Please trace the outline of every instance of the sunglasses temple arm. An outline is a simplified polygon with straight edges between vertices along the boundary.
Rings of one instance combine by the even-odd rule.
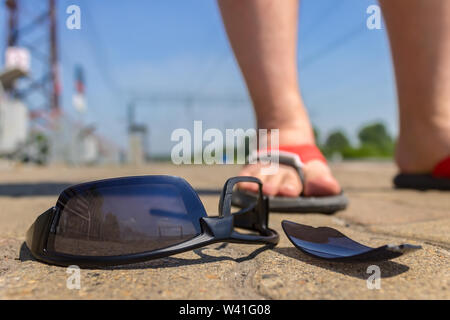
[[[233,224],[232,228],[240,228],[258,232],[262,235],[248,235],[239,233],[233,230],[230,235],[232,240],[245,242],[266,243],[277,243],[279,238],[278,234],[275,231],[268,228],[268,217],[269,211],[268,198],[262,194],[262,184],[259,179],[252,177],[235,177],[228,179],[224,186],[219,203],[219,216],[223,218],[231,216],[233,217]],[[258,201],[254,204],[235,213],[231,214],[231,199],[234,185],[241,182],[250,182],[257,183],[259,187]]]
[[[238,176],[230,178],[226,181],[222,190],[219,202],[218,212],[220,217],[225,217],[231,215],[231,200],[233,193],[233,189],[236,184],[243,182],[250,182],[258,184],[259,188],[259,198],[261,198],[263,194],[262,193],[262,182],[258,178],[247,176]]]
[[[267,197],[263,196],[263,198],[259,198],[258,203],[249,208],[245,209],[233,214],[234,218],[234,227],[246,229],[256,231],[263,233],[268,229],[268,201]]]
[[[277,232],[268,228],[263,229],[259,228],[254,228],[248,224],[237,226],[235,222],[236,216],[232,215],[227,217],[207,217],[201,218],[202,229],[204,235],[210,235],[212,242],[222,241],[239,243],[254,244],[277,244],[279,240],[279,236]],[[256,231],[260,234],[243,234],[234,230],[235,227],[243,228],[254,231]]]
[[[236,176],[228,179],[225,183],[220,197],[218,210],[219,214],[219,217],[227,217],[232,215],[236,217],[242,217],[237,219],[236,220],[235,224],[237,227],[248,228],[255,230],[262,231],[262,229],[267,228],[268,222],[268,198],[262,194],[262,183],[258,178],[247,176]],[[258,184],[258,201],[252,205],[233,214],[231,212],[233,189],[235,185],[244,182],[249,182]]]
[[[229,242],[243,243],[248,244],[265,244],[276,245],[279,241],[279,237],[278,233],[274,230],[268,228],[268,229],[265,230],[265,235],[261,236],[262,235],[256,235],[244,234],[237,232],[233,231],[233,233],[231,234]]]

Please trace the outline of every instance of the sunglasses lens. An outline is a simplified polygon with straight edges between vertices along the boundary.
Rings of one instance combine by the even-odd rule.
[[[112,179],[78,185],[65,190],[60,196],[57,206],[61,211],[54,231],[49,239],[48,247],[58,253],[87,256],[107,256],[131,254],[155,250],[181,243],[200,234],[200,218],[206,216],[205,210],[198,196],[189,184],[184,179],[168,176],[149,176]]]
[[[306,253],[319,258],[340,261],[353,261],[357,262],[378,261],[388,260],[402,255],[403,254],[412,252],[422,247],[408,244],[396,245],[387,245],[376,248],[367,247],[349,238],[337,230],[329,227],[319,227],[317,228],[288,221],[282,221],[282,227],[286,234],[295,247]]]
[[[350,256],[363,253],[371,250],[372,248],[367,247],[352,240],[333,228],[325,227],[316,228],[311,226],[303,225],[287,221],[283,221],[282,226],[286,234],[295,246],[308,253],[323,258],[338,258]]]

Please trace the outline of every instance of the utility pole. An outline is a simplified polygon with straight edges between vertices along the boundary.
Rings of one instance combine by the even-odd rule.
[[[49,7],[50,31],[49,29],[50,37],[50,60],[51,80],[53,88],[51,94],[51,102],[50,106],[52,110],[59,110],[60,105],[59,104],[60,91],[59,70],[58,57],[57,42],[56,21],[55,0],[49,0]]]
[[[41,74],[31,73],[29,79],[24,82],[20,89],[16,88],[9,89],[15,92],[18,97],[26,101],[32,110],[47,110],[58,111],[60,107],[60,93],[61,89],[59,74],[57,35],[56,4],[56,0],[34,0],[37,2],[48,3],[42,11],[33,12],[33,17],[26,16],[26,19],[21,19],[23,15],[23,3],[19,0],[6,0],[5,4],[8,14],[7,48],[14,47],[19,47],[26,48],[30,53],[33,63],[39,63],[43,68],[33,68],[33,70],[42,70]],[[36,39],[35,34],[43,31],[46,37]],[[36,94],[40,94],[40,99],[36,99]],[[29,98],[32,94],[34,98]]]
[[[16,0],[7,0],[6,2],[6,6],[9,12],[8,23],[8,27],[7,46],[10,47],[15,46],[16,44],[17,39],[18,17],[18,5]]]
[[[147,160],[148,156],[148,127],[144,124],[139,124],[135,122],[135,108],[136,106],[134,100],[128,104],[128,154],[127,161],[131,164],[137,166],[142,165]]]

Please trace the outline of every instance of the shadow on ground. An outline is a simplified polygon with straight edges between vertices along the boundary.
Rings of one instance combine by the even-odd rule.
[[[73,182],[41,182],[37,183],[6,183],[0,184],[0,196],[20,197],[39,196],[57,196],[65,189],[77,183]],[[200,188],[195,190],[199,195],[212,196],[221,194],[221,189],[212,189]]]
[[[103,267],[90,267],[84,269],[119,269],[123,270],[144,269],[150,269],[171,268],[183,266],[197,265],[222,261],[233,261],[237,263],[252,260],[261,253],[269,249],[273,249],[273,245],[266,245],[253,251],[249,254],[238,258],[234,258],[227,255],[219,256],[212,256],[204,253],[204,249],[212,249],[208,247],[193,250],[193,252],[200,257],[197,259],[187,259],[171,257],[162,258],[134,264]],[[23,242],[20,248],[19,256],[19,260],[23,262],[28,261],[38,261],[32,256],[31,252],[25,242]],[[213,249],[219,251],[227,247],[228,243],[224,243]]]
[[[222,189],[206,189],[198,188],[200,189],[194,188],[198,195],[211,196],[221,195]]]
[[[292,247],[285,247],[283,248],[274,248],[273,250],[287,257],[296,259],[305,263],[331,271],[365,280],[372,274],[367,274],[367,267],[371,265],[376,265],[381,269],[381,278],[388,278],[396,276],[408,271],[409,267],[408,266],[391,261],[371,262],[364,263],[362,262],[355,263],[333,262],[318,259],[311,257]]]
[[[14,183],[0,184],[0,196],[22,197],[37,196],[47,196],[58,195],[66,188],[72,185],[74,183],[66,182],[42,182],[38,183]]]

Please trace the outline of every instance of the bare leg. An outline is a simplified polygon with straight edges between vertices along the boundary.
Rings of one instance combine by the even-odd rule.
[[[444,0],[383,0],[381,3],[389,34],[395,68],[399,101],[400,131],[396,154],[396,160],[400,170],[405,173],[415,173],[430,172],[436,164],[450,154],[450,1]]]
[[[285,0],[281,1],[269,0],[218,0],[221,10],[224,22],[230,41],[244,77],[253,103],[259,128],[271,129],[275,128],[280,130],[280,144],[288,145],[311,144],[315,143],[311,125],[299,91],[296,59],[298,12],[298,0]],[[264,193],[273,195],[278,194],[289,196],[297,196],[304,186],[306,195],[328,195],[340,193],[340,188],[327,166],[319,161],[312,161],[307,163],[304,169],[307,182],[305,186],[301,185],[299,178],[292,168],[285,166],[281,166],[277,174],[270,176],[260,175],[260,165],[249,165],[244,167],[241,174],[256,176],[264,181]]]

